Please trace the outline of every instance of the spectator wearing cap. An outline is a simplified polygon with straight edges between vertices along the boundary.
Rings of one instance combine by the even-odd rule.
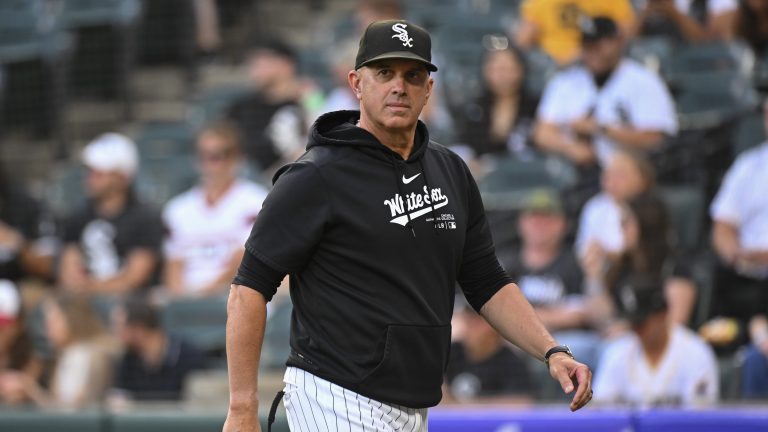
[[[198,136],[196,148],[200,178],[199,185],[170,200],[163,210],[163,221],[166,231],[164,249],[166,258],[163,282],[172,297],[216,295],[223,293],[230,283],[242,258],[245,242],[257,217],[267,192],[263,187],[255,183],[239,178],[238,173],[242,161],[239,138],[236,128],[226,121],[207,126]]]
[[[302,85],[297,72],[298,58],[294,49],[283,40],[275,39],[267,41],[260,41],[251,46],[248,56],[248,72],[253,91],[237,100],[226,109],[226,117],[234,122],[241,130],[243,137],[243,147],[249,160],[268,175],[284,163],[292,161],[303,152],[306,133],[306,116],[301,103]]]
[[[0,280],[0,405],[6,404],[13,405],[29,401],[24,387],[27,381],[39,381],[44,368],[41,359],[35,354],[31,340],[26,327],[20,293],[15,285],[7,280]]]
[[[64,223],[62,241],[64,245],[58,273],[59,284],[68,291],[95,294],[120,294],[136,290],[149,285],[159,260],[159,251],[162,238],[162,225],[158,213],[140,203],[134,193],[132,186],[138,167],[138,155],[134,143],[124,136],[112,132],[98,137],[86,146],[82,154],[82,161],[87,170],[85,189],[89,199],[86,206],[69,217]]]
[[[667,315],[667,306],[660,281],[652,277],[636,275],[627,279],[618,292],[622,315],[631,324],[632,332],[610,344],[605,350],[596,373],[594,396],[596,403],[637,407],[670,406],[685,407],[706,406],[716,404],[718,398],[719,380],[716,358],[712,349],[700,336],[680,325],[670,325]]]
[[[115,378],[109,401],[117,406],[126,401],[169,400],[181,399],[185,380],[191,371],[205,368],[205,357],[201,351],[184,340],[169,334],[161,327],[159,311],[143,297],[135,296],[122,303],[113,315],[117,332],[126,349],[115,370]]]
[[[673,100],[663,81],[655,74],[634,61],[623,57],[625,42],[615,21],[607,17],[601,16],[593,19],[584,19],[580,21],[583,64],[574,66],[559,73],[548,83],[538,109],[535,140],[541,151],[563,156],[580,167],[588,167],[597,162],[604,167],[619,149],[646,153],[658,148],[666,136],[676,134],[678,128]]]
[[[712,38],[728,38],[732,36],[734,23],[736,19],[739,2],[735,0],[706,0],[702,1],[690,0],[646,0],[640,8],[636,23],[637,28],[635,34],[645,36],[662,36],[671,38],[678,41],[697,42],[705,41]]]
[[[579,22],[583,17],[607,16],[616,22],[625,33],[631,31],[634,21],[634,14],[631,2],[627,0],[527,0],[521,6],[521,22],[515,33],[515,39],[517,44],[525,50],[539,48],[549,55],[560,65],[567,65],[578,59],[580,45]]]
[[[522,239],[521,248],[506,259],[502,256],[502,265],[517,282],[523,293],[534,308],[544,324],[557,340],[570,347],[573,353],[591,367],[595,366],[597,358],[597,350],[600,340],[596,332],[590,328],[586,297],[583,288],[584,275],[574,252],[564,242],[568,224],[560,197],[553,191],[542,189],[534,191],[526,198],[518,220],[518,229]]]

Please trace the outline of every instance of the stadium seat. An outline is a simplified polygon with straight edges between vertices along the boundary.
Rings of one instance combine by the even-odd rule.
[[[766,135],[764,123],[764,115],[761,113],[751,113],[738,120],[735,126],[732,141],[734,157],[746,150],[761,144],[766,141]]]
[[[196,412],[183,412],[169,410],[162,412],[134,412],[116,415],[112,415],[110,419],[111,427],[110,432],[206,432],[216,430],[220,430],[224,423],[225,417],[224,413],[219,415],[211,414],[202,414],[196,410]]]
[[[512,159],[499,160],[494,170],[489,173],[479,181],[478,186],[483,198],[486,209],[497,210],[518,210],[523,198],[533,189],[540,188],[547,188],[557,190],[563,190],[572,185],[573,179],[573,172],[563,163],[558,159],[537,160],[524,162]]]
[[[681,129],[685,130],[709,128],[719,126],[752,110],[758,105],[759,96],[749,81],[739,74],[732,71],[724,71],[707,73],[703,72],[678,77],[676,88],[677,92],[676,100]]]
[[[664,76],[667,68],[673,56],[673,45],[669,38],[665,37],[645,37],[632,40],[628,47],[628,55],[648,68]]]
[[[0,409],[0,431],[15,432],[38,432],[45,431],[68,432],[104,432],[108,420],[104,412],[95,410],[70,412],[43,411],[14,408],[12,409]]]
[[[86,201],[84,186],[86,171],[83,167],[75,162],[66,162],[53,168],[44,188],[44,200],[49,209],[53,212],[56,217],[61,218],[66,216],[82,206]]]
[[[677,243],[683,250],[692,251],[702,244],[703,216],[705,213],[705,200],[703,192],[699,187],[693,186],[661,186],[660,193],[662,198],[666,204],[669,212],[672,226],[677,235]]]
[[[205,298],[173,301],[162,310],[162,321],[165,329],[170,333],[179,335],[207,352],[216,352],[225,349],[226,322],[227,318],[226,297],[222,296]]]
[[[143,124],[137,134],[135,140],[140,157],[142,161],[147,160],[186,156],[194,154],[195,130],[189,123],[183,122],[154,122]]]
[[[690,76],[702,73],[732,72],[751,82],[754,65],[754,55],[750,49],[742,43],[730,42],[712,42],[699,44],[682,45],[675,49],[670,58],[668,72],[666,76],[668,81],[673,88],[679,85],[684,85]]]
[[[133,93],[130,84],[130,76],[136,61],[136,36],[142,3],[138,0],[65,0],[60,19],[62,27],[76,35],[78,41],[69,75],[70,91],[75,96],[88,98],[95,97],[101,100],[119,100],[122,105],[122,113],[125,118],[130,118],[132,114]]]
[[[224,111],[236,100],[252,91],[251,88],[243,85],[231,85],[211,89],[199,95],[193,99],[187,117],[191,123],[197,127],[201,127],[204,125],[220,118],[224,115]]]
[[[136,189],[140,198],[149,204],[159,207],[163,205],[170,199],[193,186],[197,178],[195,169],[191,156],[175,156],[171,157],[148,159],[142,161],[136,179]]]
[[[44,0],[2,0],[0,4],[0,66],[3,76],[0,82],[0,92],[2,98],[0,130],[19,129],[32,131],[36,137],[53,137],[62,140],[61,111],[66,102],[65,82],[66,72],[74,44],[73,38],[68,34],[60,31],[58,17]]]

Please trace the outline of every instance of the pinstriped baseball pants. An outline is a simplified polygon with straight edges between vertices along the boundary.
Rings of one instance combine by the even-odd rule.
[[[290,430],[295,432],[427,432],[427,409],[416,409],[383,403],[367,398],[298,368],[288,367],[284,376],[285,386],[284,402]]]

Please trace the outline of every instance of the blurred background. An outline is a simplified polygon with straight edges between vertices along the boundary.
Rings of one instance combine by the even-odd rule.
[[[505,342],[457,296],[452,352],[441,405],[430,413],[431,431],[549,430],[565,425],[576,430],[765,430],[768,395],[768,170],[764,101],[768,86],[768,0],[0,0],[0,429],[11,431],[63,430],[82,431],[220,430],[227,407],[225,330],[228,287],[275,170],[303,154],[308,128],[324,112],[358,107],[346,83],[363,29],[376,19],[407,18],[432,34],[435,92],[422,116],[433,138],[464,158],[478,181],[500,259],[555,337],[595,370],[595,401],[586,413],[566,415],[568,400],[542,364]],[[262,417],[282,382],[292,308],[286,286],[270,304],[260,375]],[[278,415],[277,429],[287,430],[284,416]]]

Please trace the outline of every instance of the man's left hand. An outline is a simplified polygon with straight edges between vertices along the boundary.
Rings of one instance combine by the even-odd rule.
[[[563,353],[556,353],[551,356],[549,362],[550,372],[551,376],[559,382],[564,392],[568,394],[574,391],[574,385],[576,386],[574,396],[570,405],[571,411],[575,411],[585,406],[592,398],[592,389],[591,385],[592,373],[586,365],[580,363]]]

